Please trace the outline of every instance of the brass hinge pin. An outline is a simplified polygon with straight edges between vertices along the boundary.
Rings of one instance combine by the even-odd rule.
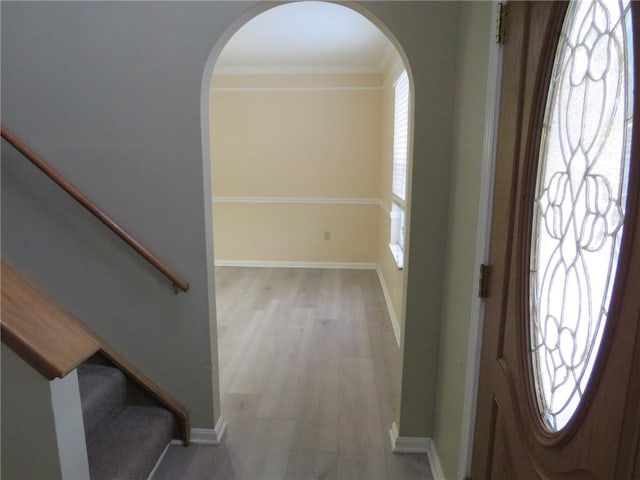
[[[504,19],[507,14],[507,8],[505,3],[498,3],[497,7],[498,9],[497,13],[496,26],[496,44],[504,44],[505,35],[506,35],[504,24]]]
[[[489,265],[481,264],[480,267],[480,271],[478,291],[478,297],[482,299],[488,298],[489,288],[489,281],[490,269]]]

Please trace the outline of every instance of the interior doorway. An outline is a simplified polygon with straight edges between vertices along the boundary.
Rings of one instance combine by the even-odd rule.
[[[398,347],[400,343],[405,276],[403,271],[405,230],[409,228],[409,191],[411,172],[411,81],[399,52],[386,35],[362,15],[346,7],[324,2],[297,2],[268,10],[246,21],[220,49],[209,87],[209,127],[215,255],[215,266],[343,268],[373,269],[378,272]],[[398,89],[405,93],[403,119],[398,123]],[[395,161],[399,151],[404,157],[401,162]]]
[[[385,35],[364,17],[347,7],[321,2],[298,2],[270,9],[243,25],[221,50],[211,79],[209,128],[213,201],[213,214],[218,306],[218,341],[223,417],[241,426],[249,416],[267,422],[286,422],[302,412],[305,422],[280,433],[305,445],[305,429],[312,427],[340,395],[361,397],[341,390],[345,381],[337,375],[310,398],[302,392],[302,405],[279,398],[281,405],[256,397],[268,374],[283,375],[278,363],[283,347],[289,364],[295,363],[296,349],[305,344],[303,336],[334,326],[335,342],[317,342],[322,348],[302,363],[316,369],[329,357],[337,362],[335,372],[357,370],[376,348],[382,373],[400,377],[399,325],[404,292],[404,273],[388,248],[398,207],[392,189],[395,169],[393,164],[396,81],[406,69],[400,55]],[[381,434],[374,430],[375,443],[356,453],[380,459],[366,465],[374,472],[386,472],[385,453],[389,448],[387,430],[391,424],[396,406],[386,408]],[[410,178],[411,132],[409,118],[410,75],[406,75],[406,106],[404,183]],[[289,342],[276,335],[273,344],[253,341],[269,335],[251,336],[275,318]],[[354,451],[338,462],[338,444],[308,446],[315,453],[333,449],[340,468],[355,468]],[[370,381],[372,399],[397,382],[389,379],[374,383],[373,368],[363,373]],[[364,410],[372,425],[381,422],[381,409],[374,403]],[[370,308],[374,331],[369,335],[364,314]],[[406,187],[400,205],[409,225]],[[281,383],[280,395],[296,382],[293,378]],[[389,339],[393,352],[385,355],[383,344]],[[229,267],[244,267],[242,273]],[[242,327],[230,318],[241,319]],[[337,436],[351,435],[348,429]]]

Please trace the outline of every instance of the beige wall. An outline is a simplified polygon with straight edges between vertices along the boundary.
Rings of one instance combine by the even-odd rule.
[[[216,252],[223,252],[225,257],[217,256],[216,260],[223,260],[291,262],[350,263],[374,263],[376,258],[375,239],[378,233],[378,214],[380,207],[376,205],[269,204],[214,204],[215,237],[214,237]],[[324,232],[330,232],[330,240],[324,240]]]
[[[242,87],[214,87],[211,93],[211,126],[212,186],[214,196],[267,197],[305,197],[378,198],[379,174],[377,166],[380,149],[380,87],[352,86],[352,76],[323,78],[319,75],[313,87],[296,86],[299,81],[296,76],[280,77],[280,87],[273,86],[274,78],[267,76],[253,76],[252,86],[248,86],[245,78]],[[368,84],[372,79],[362,76]]]
[[[376,263],[380,177],[379,164],[380,152],[382,75],[257,75],[234,76],[215,76],[210,96],[212,175],[212,189],[214,197],[225,201],[214,204],[214,239],[216,260],[366,263]],[[352,203],[335,203],[348,198]],[[328,231],[331,239],[324,239]]]
[[[390,224],[393,114],[393,80],[404,68],[396,55],[385,74],[321,75],[214,75],[210,95],[212,175],[212,187],[214,198],[214,238],[216,261],[269,262],[365,263],[380,266],[399,331],[402,325],[402,306],[404,291],[403,271],[397,268],[388,248]],[[335,203],[347,199],[352,203]]]

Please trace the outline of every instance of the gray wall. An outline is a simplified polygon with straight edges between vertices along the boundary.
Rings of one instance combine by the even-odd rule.
[[[478,291],[474,279],[478,266],[475,260],[479,210],[483,203],[480,194],[486,128],[485,124],[489,46],[492,39],[492,2],[466,2],[460,5],[460,19],[458,40],[455,113],[453,148],[453,168],[450,195],[449,225],[445,271],[445,287],[439,347],[437,398],[433,437],[446,479],[462,479],[467,472],[458,471],[458,462],[462,443],[463,417],[462,413],[465,394],[465,376],[467,371],[470,322],[479,320],[472,316],[472,300]]]
[[[2,373],[1,409],[2,431],[1,454],[1,478],[8,480],[56,480],[61,478],[60,462],[58,456],[57,443],[49,382],[41,376],[6,346],[2,344],[1,351]]]
[[[414,137],[412,183],[409,187],[410,199],[409,213],[411,221],[408,238],[409,265],[405,267],[406,289],[405,328],[402,336],[403,362],[401,377],[401,397],[398,427],[401,436],[431,436],[433,432],[438,354],[438,345],[443,287],[444,254],[446,247],[448,201],[450,182],[453,108],[455,73],[458,6],[456,2],[366,2],[366,7],[383,21],[397,38],[408,59],[414,87]]]
[[[68,177],[154,252],[185,276],[193,286],[187,294],[174,295],[164,279],[26,163],[2,142],[2,256],[99,334],[190,408],[193,426],[211,428],[219,411],[216,368],[215,317],[210,260],[210,186],[203,164],[201,129],[201,88],[206,62],[219,37],[230,36],[229,25],[256,2],[2,2],[2,122]],[[450,181],[455,64],[458,6],[452,2],[372,2],[355,6],[396,37],[407,58],[415,86],[414,155],[410,210],[411,218],[404,346],[400,410],[396,419],[402,436],[432,436]]]
[[[2,149],[2,254],[12,265],[93,329],[189,408],[193,427],[211,428],[214,424],[211,345],[212,319],[208,298],[205,216],[205,198],[200,133],[200,89],[204,66],[216,38],[247,5],[199,3],[95,2],[84,3],[68,2],[20,3],[2,2],[2,122],[166,262],[187,278],[191,285],[189,293],[176,295],[163,277],[3,142]]]

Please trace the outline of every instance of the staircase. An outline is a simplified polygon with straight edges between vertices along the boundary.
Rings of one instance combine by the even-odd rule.
[[[165,448],[174,437],[188,445],[190,432],[188,413],[185,407],[111,348],[109,344],[72,315],[32,285],[2,259],[1,264],[1,303],[0,316],[1,340],[46,380],[62,379],[77,368],[88,460],[91,480],[143,480],[148,478]],[[0,123],[0,135],[55,183],[159,271],[170,280],[176,292],[189,290],[188,282],[153,254],[86,196]]]
[[[1,262],[1,299],[0,320],[2,341],[47,380],[65,377],[77,368],[88,460],[91,480],[146,480],[152,472],[167,445],[174,437],[188,446],[190,433],[188,411],[176,399],[136,368],[81,322],[33,286],[3,260]]]
[[[127,379],[121,371],[111,366],[92,364],[84,364],[77,367],[91,480],[142,480],[147,479],[168,443],[172,440],[176,427],[174,415],[163,407],[151,405],[133,405],[127,402],[131,394]]]

